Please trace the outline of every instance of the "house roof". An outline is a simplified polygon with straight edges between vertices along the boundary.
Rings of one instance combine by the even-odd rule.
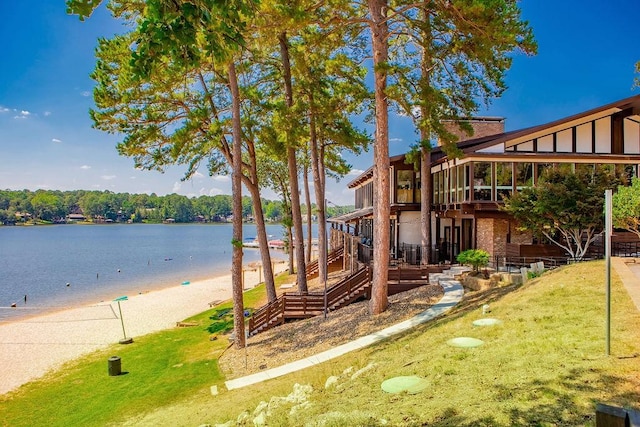
[[[334,217],[327,219],[328,222],[335,223],[343,223],[341,224],[347,223],[355,219],[370,215],[373,213],[373,207],[364,208],[344,214],[340,216]]]
[[[640,115],[640,94],[589,110],[557,120],[544,124],[488,136],[466,140],[458,143],[457,146],[463,153],[463,155],[469,155],[487,148],[516,139],[527,139],[528,136],[548,131],[550,133],[556,128],[565,127],[572,122],[578,122],[586,117],[598,115],[609,115],[616,112],[626,110],[631,110],[631,115]],[[350,189],[363,183],[373,176],[373,166],[347,184]],[[447,157],[441,146],[432,148],[432,161],[435,163],[445,161]],[[395,156],[390,158],[390,164],[403,160],[406,155]]]

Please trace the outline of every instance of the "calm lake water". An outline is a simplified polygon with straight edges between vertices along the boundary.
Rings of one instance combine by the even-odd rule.
[[[112,300],[122,295],[133,295],[150,290],[180,285],[185,281],[194,281],[230,273],[232,228],[230,224],[217,225],[209,224],[169,225],[153,224],[107,225],[63,225],[20,227],[0,227],[0,321],[5,321],[54,309]],[[243,264],[259,260],[260,256],[257,249],[244,248]],[[266,231],[275,238],[281,238],[284,228],[280,225],[269,225]],[[254,225],[244,225],[244,237],[254,237],[256,233]],[[272,257],[284,259],[286,255],[281,251],[272,251]],[[13,303],[17,303],[18,309],[8,308]]]

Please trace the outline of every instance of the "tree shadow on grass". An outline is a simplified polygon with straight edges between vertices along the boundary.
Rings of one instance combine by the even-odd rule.
[[[515,388],[513,386],[496,384],[492,393],[488,393],[486,398],[496,400],[496,411],[500,407],[502,402],[511,402],[507,414],[508,422],[499,422],[494,415],[471,419],[461,414],[459,409],[449,408],[429,422],[421,425],[433,427],[458,426],[462,427],[489,426],[495,427],[518,426],[574,426],[595,425],[595,406],[604,399],[606,403],[624,408],[637,407],[640,400],[640,387],[629,387],[628,378],[608,374],[596,369],[574,368],[557,379],[547,380],[534,379]],[[578,401],[586,399],[592,403],[586,407]]]
[[[209,319],[213,321],[207,328],[208,332],[212,334],[223,334],[228,333],[233,330],[233,311],[229,308],[223,308],[221,309],[217,309],[213,311]]]

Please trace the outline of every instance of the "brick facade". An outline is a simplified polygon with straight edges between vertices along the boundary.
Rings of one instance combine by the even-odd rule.
[[[464,120],[470,124],[474,131],[472,135],[469,135],[459,127],[456,121],[445,121],[443,123],[447,131],[457,136],[459,142],[474,138],[477,138],[504,133],[504,118],[498,117],[480,117]]]
[[[491,218],[478,218],[476,221],[477,245],[477,249],[482,249],[486,251],[492,256],[506,256],[507,236],[509,232],[509,222],[507,219]]]

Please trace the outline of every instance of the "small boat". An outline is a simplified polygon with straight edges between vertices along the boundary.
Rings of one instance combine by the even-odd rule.
[[[285,242],[281,240],[271,240],[269,241],[268,242],[268,247],[271,249],[285,249]]]
[[[243,247],[252,248],[257,248],[259,247],[259,243],[257,237],[252,237],[250,238],[246,238],[243,242]]]

